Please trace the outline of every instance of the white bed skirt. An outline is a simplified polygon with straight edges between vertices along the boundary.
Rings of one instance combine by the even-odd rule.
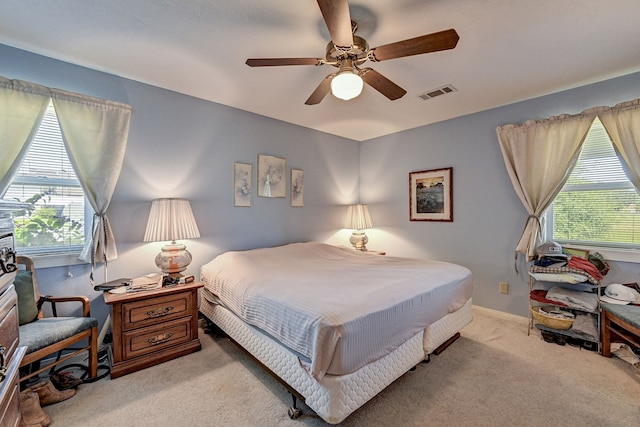
[[[415,335],[390,354],[363,367],[354,373],[339,376],[327,375],[319,381],[313,378],[297,356],[272,338],[244,322],[227,309],[202,297],[200,304],[200,312],[214,323],[305,399],[305,403],[327,422],[333,424],[340,423],[349,415],[422,360],[430,353],[472,320],[471,299],[461,308],[429,326],[426,330]]]
[[[455,312],[449,314],[427,327],[424,333],[423,347],[426,355],[430,354],[462,328],[472,321],[472,299],[469,299],[464,306],[459,309]]]

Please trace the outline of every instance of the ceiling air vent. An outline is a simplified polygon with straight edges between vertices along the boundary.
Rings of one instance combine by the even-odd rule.
[[[419,98],[425,101],[433,98],[453,92],[458,90],[455,87],[450,84],[432,90],[417,96],[419,97]]]

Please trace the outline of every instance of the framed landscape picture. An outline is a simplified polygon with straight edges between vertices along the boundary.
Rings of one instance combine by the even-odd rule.
[[[234,206],[239,207],[251,207],[251,193],[252,171],[252,164],[236,163],[234,165]]]
[[[286,179],[286,159],[267,155],[258,155],[258,196],[263,197],[278,197],[282,198],[286,197],[287,182]]]
[[[447,168],[414,172],[409,173],[410,191],[410,221],[453,221],[452,188],[452,167]]]
[[[296,207],[304,207],[304,171],[297,169],[291,169],[291,206]]]

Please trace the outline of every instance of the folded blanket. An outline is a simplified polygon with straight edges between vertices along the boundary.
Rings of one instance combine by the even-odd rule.
[[[594,313],[597,312],[598,306],[598,298],[595,293],[591,293],[567,289],[559,286],[555,286],[548,290],[546,297],[547,299],[563,303],[568,307]]]
[[[568,262],[567,267],[572,268],[583,270],[593,277],[598,280],[602,280],[603,276],[595,265],[591,262],[586,259],[576,256],[571,256]]]
[[[574,273],[564,272],[566,273],[538,273],[530,272],[531,276],[538,281],[553,282],[567,283],[572,284],[576,284],[588,282],[588,278],[586,275]]]
[[[576,316],[571,329],[574,332],[579,333],[583,335],[588,339],[597,339],[599,335],[596,323],[595,316],[588,314],[584,313],[576,315]]]
[[[562,306],[566,306],[566,304],[561,302],[555,301],[550,300],[546,298],[547,292],[546,290],[532,290],[530,293],[530,299],[540,302],[550,304],[556,304]]]
[[[600,280],[595,277],[588,272],[582,269],[579,269],[566,266],[562,267],[545,267],[537,266],[532,264],[529,271],[532,273],[557,273],[555,274],[564,273],[573,273],[585,276],[587,279],[587,281],[593,284],[598,285],[600,284]]]

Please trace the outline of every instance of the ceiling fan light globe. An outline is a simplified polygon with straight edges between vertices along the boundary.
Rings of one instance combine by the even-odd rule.
[[[350,72],[342,72],[335,76],[331,81],[331,90],[333,95],[338,98],[344,100],[349,100],[358,96],[361,92],[363,88],[363,80],[359,75],[349,71]]]

